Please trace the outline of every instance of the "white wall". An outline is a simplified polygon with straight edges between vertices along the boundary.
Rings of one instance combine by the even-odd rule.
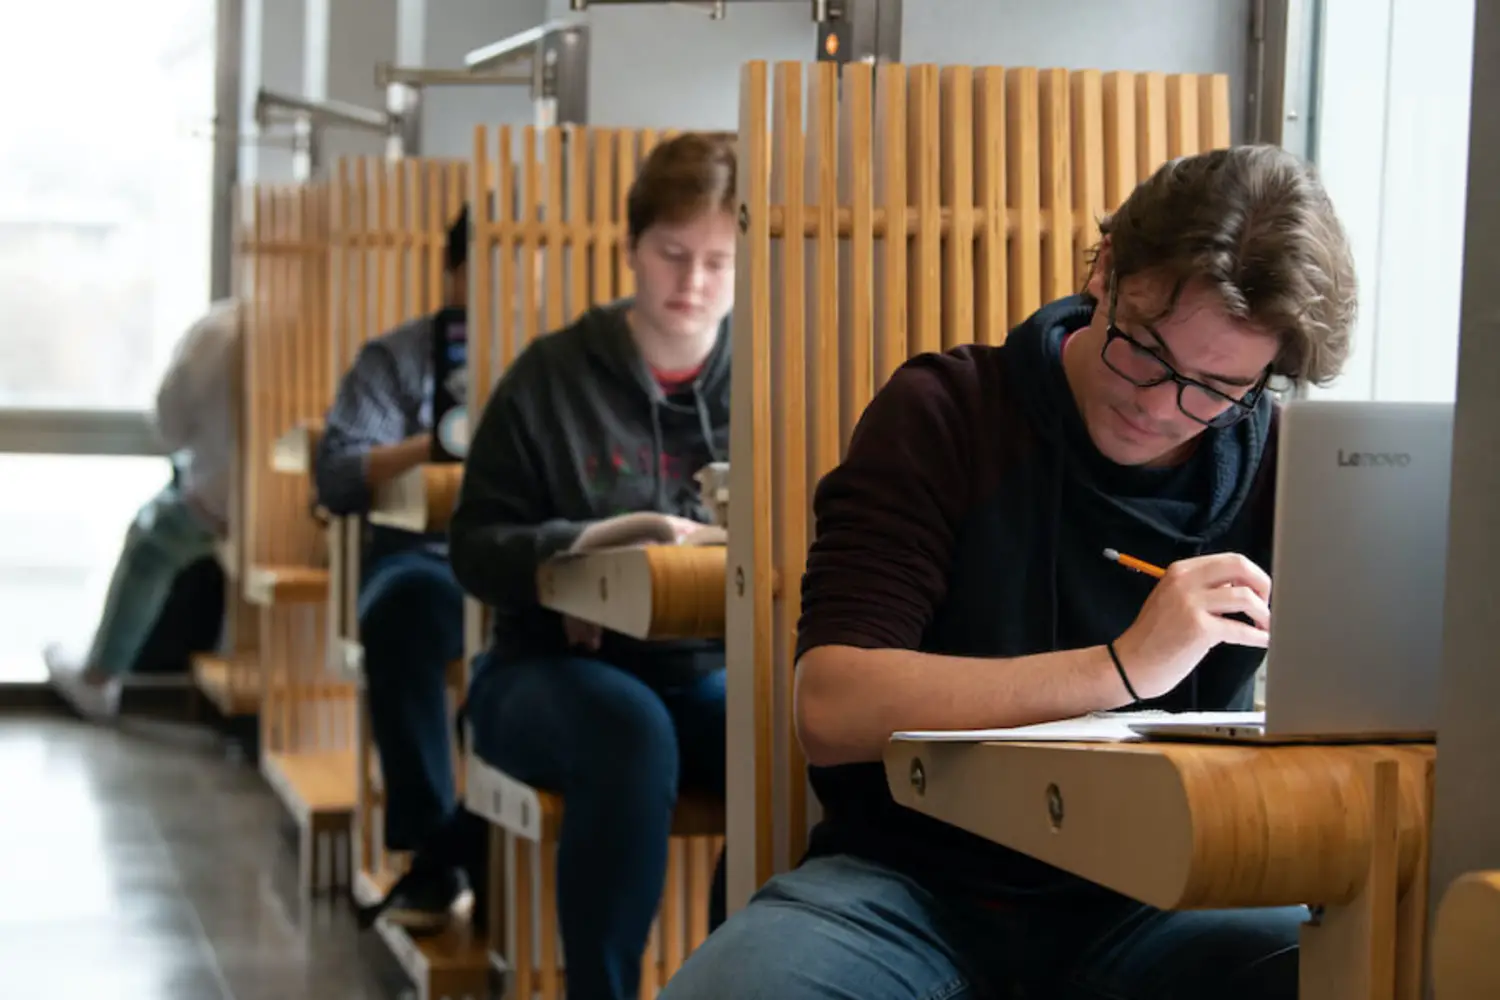
[[[593,125],[711,129],[734,129],[738,123],[739,73],[744,62],[757,59],[811,61],[815,53],[816,27],[811,18],[811,5],[805,1],[732,5],[725,19],[714,21],[699,9],[674,5],[614,6],[594,7],[577,16],[569,13],[567,0],[550,0],[549,15],[555,18],[579,17],[591,24],[588,122]]]
[[[262,87],[285,94],[300,95],[304,79],[304,37],[306,25],[303,0],[245,0],[241,60],[241,132],[243,136],[239,160],[239,179],[241,183],[291,180],[293,160],[289,144],[284,139],[286,127],[272,127],[277,136],[274,140],[260,135],[254,117],[256,95]]]
[[[1037,0],[903,0],[902,62],[1082,68],[1198,73],[1220,72],[1230,74],[1232,136],[1242,136],[1250,0],[1069,0],[1065,3],[1044,3]]]
[[[442,69],[461,69],[466,52],[541,24],[545,17],[547,0],[400,0],[399,54],[402,65]],[[443,157],[467,157],[472,151],[475,125],[528,124],[534,120],[534,107],[527,86],[445,86],[424,88],[421,115],[421,155]]]
[[[1329,398],[1440,401],[1454,399],[1457,354],[1472,56],[1474,0],[1326,0],[1322,35],[1318,123],[1313,154],[1353,244],[1360,287],[1360,319],[1349,366],[1336,384],[1310,394]]]

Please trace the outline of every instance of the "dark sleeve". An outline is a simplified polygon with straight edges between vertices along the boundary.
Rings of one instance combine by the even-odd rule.
[[[314,457],[313,480],[319,503],[337,516],[367,511],[373,498],[365,474],[365,456],[373,447],[397,444],[406,437],[405,401],[401,389],[395,358],[384,343],[372,342],[362,348],[352,366],[341,379],[337,395],[325,418],[325,428]]]
[[[815,535],[802,584],[802,607],[798,630],[797,656],[819,645],[846,645],[867,648],[916,648],[944,595],[955,536],[970,499],[977,387],[972,358],[927,354],[903,365],[876,395],[856,425],[845,459],[821,480],[814,494]]]
[[[536,604],[536,572],[541,562],[572,545],[586,523],[554,517],[544,464],[536,449],[537,433],[523,400],[538,372],[533,359],[521,356],[494,389],[469,446],[457,505],[449,525],[450,563],[461,586],[474,597],[489,606]]]

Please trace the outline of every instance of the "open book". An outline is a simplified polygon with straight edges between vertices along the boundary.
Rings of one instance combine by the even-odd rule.
[[[724,527],[715,525],[702,525],[684,535],[678,536],[676,521],[666,515],[652,512],[638,512],[614,517],[589,525],[569,550],[567,554],[580,554],[608,549],[652,544],[665,545],[709,546],[727,544],[727,532]]]
[[[895,733],[892,738],[898,740],[956,742],[1114,742],[1135,741],[1145,739],[1130,728],[1131,723],[1158,721],[1169,719],[1175,722],[1211,724],[1230,724],[1257,721],[1264,717],[1258,712],[1183,712],[1173,713],[1157,710],[1145,710],[1132,712],[1101,712],[1064,720],[1014,728],[981,730],[908,731]]]

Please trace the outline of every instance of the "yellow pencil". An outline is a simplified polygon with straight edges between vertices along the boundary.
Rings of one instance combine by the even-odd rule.
[[[1103,553],[1106,558],[1130,569],[1158,578],[1163,577],[1165,573],[1164,569],[1146,561],[1119,552],[1111,548],[1106,548]]]

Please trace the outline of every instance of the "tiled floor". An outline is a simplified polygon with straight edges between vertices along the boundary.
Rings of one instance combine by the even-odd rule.
[[[0,997],[33,1000],[383,1000],[405,993],[399,974],[374,936],[357,934],[347,901],[322,899],[305,906],[296,899],[294,855],[281,808],[251,764],[237,758],[222,738],[203,728],[127,722],[118,729],[103,729],[57,715],[0,713]]]

